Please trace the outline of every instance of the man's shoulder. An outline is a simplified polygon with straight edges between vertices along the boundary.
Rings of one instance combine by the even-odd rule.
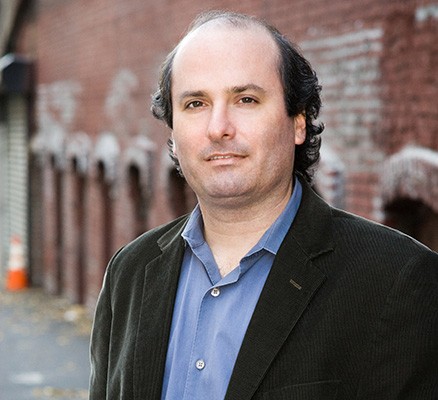
[[[337,209],[332,209],[333,223],[333,231],[338,243],[345,242],[348,246],[352,246],[356,245],[357,251],[366,254],[367,252],[385,254],[396,259],[421,256],[437,260],[438,254],[427,247],[412,237],[397,230],[374,221]]]
[[[379,223],[331,206],[314,192],[305,182],[303,188],[303,199],[291,232],[291,234],[308,254],[322,254],[327,252],[341,261],[352,260],[359,264],[369,264],[380,265],[385,264],[398,265],[403,264],[409,259],[416,259],[418,256],[436,260],[437,254],[413,238],[401,232]]]
[[[156,227],[144,233],[118,250],[111,260],[110,265],[126,264],[133,265],[140,263],[143,264],[160,255],[162,250],[162,246],[167,243],[160,243],[164,237],[169,244],[173,240],[178,239],[183,228],[189,216],[185,215],[167,223]]]
[[[189,215],[184,215],[171,221],[153,228],[147,231],[138,237],[128,244],[128,246],[140,246],[144,244],[152,243],[156,243],[164,236],[170,235],[171,236],[178,235],[180,234],[188,219]]]

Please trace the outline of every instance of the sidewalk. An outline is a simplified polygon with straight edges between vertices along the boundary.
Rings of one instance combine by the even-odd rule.
[[[65,300],[46,294],[41,289],[28,289],[18,292],[7,292],[0,288],[0,400],[30,400],[35,399],[80,400],[88,398],[89,360],[89,339],[91,327],[91,321],[82,307],[69,305]]]

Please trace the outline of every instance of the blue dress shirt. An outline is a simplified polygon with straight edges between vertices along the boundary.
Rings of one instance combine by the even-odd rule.
[[[275,256],[296,215],[301,200],[302,190],[301,185],[296,178],[292,196],[283,212],[242,260],[236,268],[222,278],[209,246],[204,240],[202,214],[197,206],[192,213],[182,234],[187,244],[182,266],[174,309],[163,383],[162,400],[220,400],[224,399],[234,365],[250,320],[272,265]]]

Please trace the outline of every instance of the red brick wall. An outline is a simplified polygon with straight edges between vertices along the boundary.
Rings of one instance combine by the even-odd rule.
[[[74,183],[66,154],[70,139],[80,131],[90,138],[90,146],[76,151],[86,160],[85,217],[85,258],[86,278],[85,300],[91,308],[97,296],[107,258],[104,248],[109,239],[112,252],[136,235],[135,209],[127,177],[131,165],[139,166],[143,174],[141,180],[147,205],[144,226],[145,230],[175,217],[171,202],[174,196],[169,189],[169,171],[171,167],[166,152],[167,129],[150,115],[150,95],[155,89],[159,66],[194,16],[205,7],[205,1],[183,0],[176,2],[85,0],[34,0],[35,12],[24,20],[17,42],[17,49],[34,56],[37,64],[36,95],[36,148],[49,160],[51,154],[64,161],[64,202],[65,230],[63,250],[64,286],[60,289],[74,302],[78,297],[76,292],[77,234],[75,227]],[[434,68],[437,64],[437,6],[431,1],[365,0],[360,2],[311,0],[305,2],[248,0],[237,1],[208,1],[209,8],[225,8],[265,17],[299,44],[316,69],[322,83],[324,107],[321,117],[327,128],[323,135],[322,167],[316,183],[322,195],[348,210],[379,221],[384,220],[381,181],[385,159],[409,143],[438,150],[436,98],[438,94]],[[46,161],[41,202],[45,203],[44,240],[45,285],[51,292],[56,289],[54,195],[51,166]],[[106,232],[101,187],[103,178],[111,185],[112,232]],[[106,176],[99,178],[98,165],[104,166]]]
[[[383,140],[389,152],[393,153],[400,150],[407,143],[415,143],[429,148],[438,149],[438,131],[437,106],[431,99],[438,97],[438,81],[436,67],[438,63],[438,29],[437,18],[433,18],[423,15],[427,7],[408,13],[399,13],[388,16],[384,22],[385,30],[384,47],[385,55],[382,59],[382,77],[386,89],[384,95],[385,109],[387,117],[382,127],[386,134]]]

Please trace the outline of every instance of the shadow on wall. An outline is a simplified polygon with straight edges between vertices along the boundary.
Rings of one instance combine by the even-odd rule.
[[[384,165],[382,180],[382,197],[386,216],[385,224],[400,230],[422,242],[433,250],[438,252],[438,152],[416,146],[408,146],[391,157]]]
[[[403,232],[415,238],[433,250],[438,252],[438,214],[425,204],[420,201],[405,198],[403,199],[398,199],[385,207],[386,220],[385,221],[386,225],[390,226]]]

